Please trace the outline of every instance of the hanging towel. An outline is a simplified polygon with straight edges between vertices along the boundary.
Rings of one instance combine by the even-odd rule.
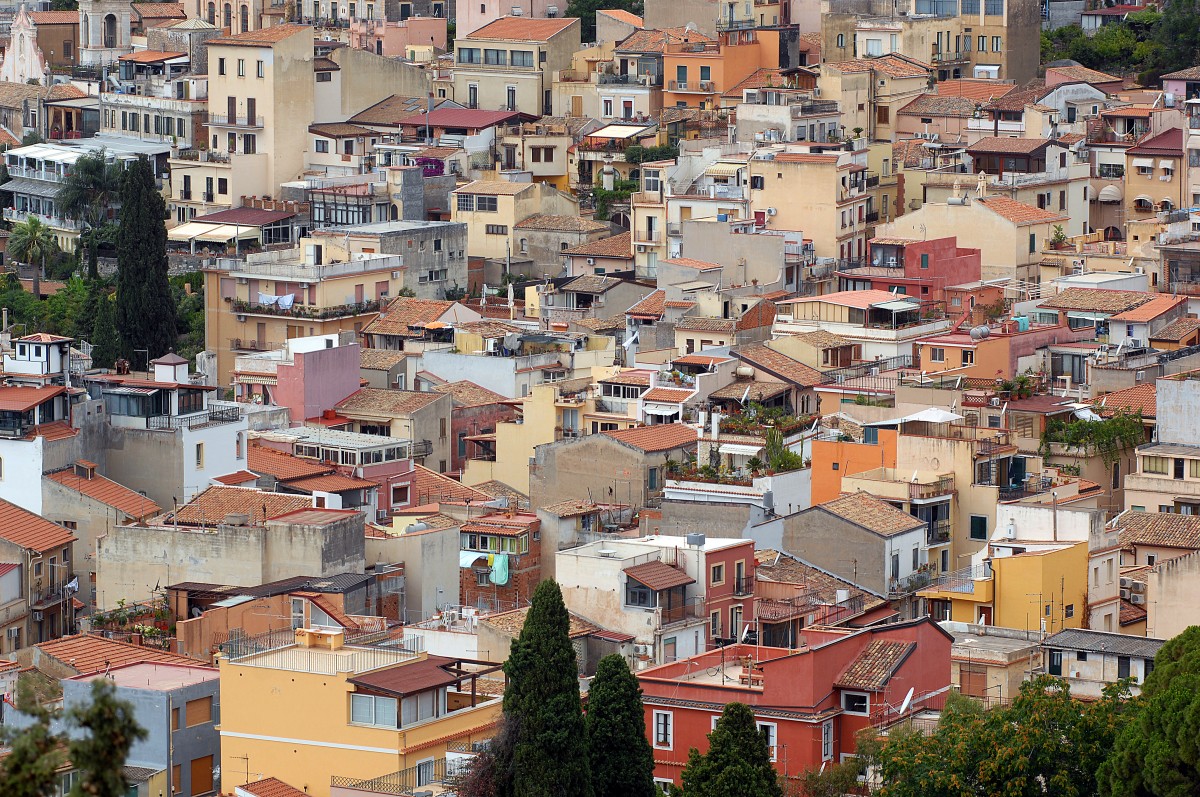
[[[500,586],[507,585],[509,578],[509,563],[507,554],[502,553],[495,554],[489,579],[494,584]]]
[[[477,552],[467,551],[460,551],[460,568],[470,568],[483,554]]]
[[[290,309],[292,306],[295,298],[294,294],[286,294],[278,297],[277,300],[277,305],[279,309],[284,310]]]
[[[487,557],[488,566],[490,567],[494,565],[495,554],[488,554]]]
[[[258,297],[258,304],[267,306],[271,306],[275,304],[279,297],[269,294],[259,292]]]

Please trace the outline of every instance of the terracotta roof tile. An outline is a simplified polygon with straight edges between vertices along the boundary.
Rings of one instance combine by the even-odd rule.
[[[1005,95],[1013,90],[1016,86],[1012,82],[989,79],[965,78],[940,81],[934,87],[938,95],[945,96],[965,97],[978,101],[988,101]]]
[[[335,405],[335,410],[348,415],[358,414],[379,415],[404,415],[418,411],[434,403],[443,397],[443,393],[370,388],[363,388]]]
[[[895,672],[917,645],[912,642],[877,639],[870,642],[840,675],[834,685],[840,688],[874,691],[882,690]]]
[[[272,777],[243,785],[238,787],[239,790],[245,792],[253,797],[308,797],[307,792],[302,791],[276,778]]]
[[[309,26],[289,23],[237,34],[211,39],[205,43],[210,46],[248,46],[253,47],[270,46],[295,35],[304,34],[312,36],[313,28]]]
[[[643,17],[634,14],[628,11],[621,9],[612,9],[608,10],[600,10],[596,12],[614,19],[640,28],[644,24]]]
[[[259,477],[256,474],[246,470],[240,470],[225,475],[214,477],[213,481],[229,486],[240,486],[256,482]]]
[[[1165,80],[1200,80],[1200,66],[1194,66],[1163,75],[1160,77]]]
[[[570,518],[595,513],[602,510],[601,506],[591,501],[578,499],[570,499],[541,507],[537,511],[543,511],[560,518]]]
[[[521,504],[528,503],[528,495],[502,482],[495,480],[485,482],[473,485],[474,489],[485,493],[494,498],[507,497],[509,501],[510,508],[515,508]]]
[[[784,152],[776,155],[773,162],[790,163],[802,163],[813,164],[836,165],[840,156],[829,154],[818,154],[806,153]]]
[[[455,193],[462,194],[485,195],[516,195],[533,189],[535,183],[523,183],[495,180],[491,181],[485,180],[477,180],[457,188]]]
[[[1121,78],[1082,66],[1064,66],[1060,67],[1049,67],[1045,70],[1048,76],[1052,73],[1057,76],[1061,76],[1066,80],[1072,82],[1097,83],[1106,83],[1119,82]]]
[[[507,400],[507,397],[485,388],[471,381],[464,380],[435,386],[433,392],[448,394],[458,406],[467,407],[472,407],[496,404]]]
[[[413,356],[412,352],[395,351],[380,349],[362,348],[360,352],[360,368],[371,370],[388,370],[405,361],[408,357]]]
[[[0,499],[0,538],[21,547],[39,552],[47,551],[66,546],[77,539],[68,529],[6,501]]]
[[[1093,406],[1102,415],[1110,416],[1121,410],[1132,413],[1140,412],[1142,417],[1151,419],[1156,418],[1156,382],[1144,383],[1126,389],[1115,391],[1099,397],[1093,401]]]
[[[1182,128],[1171,128],[1159,134],[1141,139],[1135,146],[1126,150],[1127,154],[1132,156],[1141,155],[1172,157],[1183,157],[1184,132]]]
[[[815,348],[834,348],[851,345],[851,341],[841,336],[826,330],[813,330],[815,331],[796,334],[793,337]]]
[[[633,448],[649,453],[673,450],[696,445],[697,439],[696,428],[682,424],[658,424],[653,426],[636,427],[628,429],[603,432],[602,434]]]
[[[718,400],[731,399],[742,400],[744,396],[749,401],[762,402],[788,392],[792,389],[788,384],[781,382],[759,381],[748,382],[744,381],[735,381],[716,390],[710,392],[709,397]]]
[[[46,11],[28,12],[28,16],[35,25],[80,24],[80,11]]]
[[[132,3],[130,7],[143,19],[159,19],[163,18],[180,19],[185,19],[186,15],[183,2],[145,2],[141,3]]]
[[[888,537],[922,527],[922,521],[865,492],[861,491],[820,504],[816,508],[837,516],[884,537]]]
[[[422,334],[420,329],[410,329],[410,327],[419,327],[437,320],[454,306],[454,302],[441,300],[421,299],[409,297],[399,297],[394,300],[375,318],[362,329],[364,334],[398,335],[402,336]]]
[[[1119,623],[1123,626],[1134,624],[1143,621],[1147,619],[1148,613],[1145,607],[1136,605],[1125,599],[1120,599]]]
[[[1051,143],[1049,139],[1041,138],[1023,138],[1000,136],[985,136],[967,147],[968,153],[1032,154],[1044,148]]]
[[[326,138],[347,138],[374,135],[378,135],[375,131],[350,123],[340,122],[342,123],[323,123],[313,124],[308,127],[309,132]]]
[[[610,332],[616,330],[624,331],[626,328],[626,321],[625,316],[621,315],[608,318],[587,318],[575,319],[571,322],[577,326],[582,327],[596,333]]]
[[[701,316],[687,316],[675,323],[675,330],[681,330],[710,331],[724,333],[732,333],[736,331],[736,321],[732,319],[716,318]]]
[[[37,645],[33,663],[36,668],[39,656],[47,656],[83,675],[93,674],[111,668],[145,662],[155,662],[195,666],[196,660],[158,649],[131,644],[91,635],[74,635]]]
[[[904,78],[927,77],[934,69],[930,65],[896,53],[877,57],[854,59],[828,65],[844,73],[855,73],[873,71],[895,78]]]
[[[1150,301],[1155,295],[1146,292],[1075,287],[1071,287],[1042,302],[1040,306],[1049,309],[1088,311],[1115,314],[1126,312]]]
[[[118,60],[123,62],[144,63],[156,63],[186,56],[186,53],[173,51],[165,51],[144,50],[120,56]]]
[[[660,260],[659,263],[669,265],[695,269],[700,270],[707,270],[721,268],[719,264],[707,261],[703,261],[696,258],[678,257]]]
[[[504,632],[514,638],[519,636],[530,608],[526,607],[504,612],[485,616],[480,618],[481,622]],[[569,613],[569,621],[568,634],[571,639],[586,636],[604,629],[573,613]]]
[[[348,121],[355,124],[394,125],[407,118],[416,114],[424,114],[427,107],[427,100],[423,97],[409,97],[401,95],[393,95],[353,115]]]
[[[1035,103],[1048,93],[1044,80],[1034,79],[994,100],[984,106],[986,110],[1011,111],[1022,111],[1027,104]]]
[[[185,526],[212,527],[223,523],[227,515],[248,515],[252,524],[261,524],[267,519],[312,506],[312,500],[310,496],[292,495],[262,491],[252,488],[213,485],[198,494],[188,503],[178,509],[170,523]]]
[[[566,30],[579,20],[575,18],[537,18],[508,16],[496,20],[470,33],[466,38],[470,40],[487,39],[514,41],[546,41]]]
[[[1178,342],[1185,339],[1200,328],[1200,319],[1186,317],[1177,319],[1149,336],[1151,341],[1163,341]]]
[[[619,278],[593,274],[585,274],[576,277],[568,282],[561,284],[557,290],[562,291],[567,291],[575,293],[583,293],[596,294],[603,293],[616,286],[621,284],[625,281]]]
[[[779,304],[791,305],[813,301],[861,309],[866,309],[872,306],[886,302],[901,300],[905,297],[881,290],[860,290],[858,291],[841,291],[809,297],[802,297],[781,302]]]
[[[773,69],[760,67],[737,83],[722,95],[724,97],[741,99],[745,90],[772,87],[786,87],[787,81],[781,69]]]
[[[664,305],[666,294],[665,290],[656,290],[629,308],[626,312],[627,315],[641,315],[662,317],[664,310]]]
[[[678,403],[686,401],[694,395],[695,391],[691,389],[679,388],[654,387],[641,396],[643,401],[647,401],[667,403]]]
[[[920,95],[899,110],[898,115],[915,116],[945,116],[967,118],[973,115],[977,107],[978,101],[974,98],[950,95],[942,95],[929,93]]]
[[[536,515],[528,513],[516,513],[512,515],[497,513],[477,517],[463,523],[461,527],[463,531],[473,531],[479,533],[488,533],[506,536],[515,536],[523,533],[538,531],[541,521]]]
[[[524,328],[502,320],[486,319],[484,320],[463,323],[456,326],[457,330],[465,333],[478,335],[486,339],[502,338],[509,334],[520,334],[529,332]]]
[[[607,231],[611,228],[604,223],[576,215],[535,214],[513,225],[516,229],[564,232],[588,232]]]
[[[99,502],[117,509],[126,515],[140,520],[157,514],[162,510],[152,500],[131,489],[94,472],[94,466],[90,477],[79,476],[74,466],[61,470],[46,474],[45,478]]]
[[[1142,322],[1150,321],[1187,303],[1187,297],[1165,294],[1154,295],[1150,300],[1131,309],[1120,313],[1112,317],[1115,320]]]
[[[248,461],[247,466],[249,470],[260,475],[272,476],[281,481],[303,478],[330,473],[335,469],[316,461],[298,457],[265,446],[252,444],[248,448]]]
[[[651,376],[649,371],[638,369],[628,369],[604,378],[598,381],[605,383],[644,386],[650,386]]]
[[[674,27],[661,29],[637,30],[615,45],[615,52],[648,53],[664,53],[668,43],[712,43],[716,40],[694,30],[690,30],[685,27]]]
[[[625,568],[623,572],[628,577],[656,592],[663,590],[695,583],[695,579],[690,576],[684,571],[659,560],[652,560],[647,562]]]
[[[1185,515],[1179,514],[1132,511],[1123,514],[1119,522],[1119,541],[1122,546],[1137,545],[1179,548],[1195,550],[1200,549],[1200,516]]]
[[[289,480],[286,485],[287,488],[301,490],[309,493],[316,492],[337,492],[375,488],[379,486],[379,482],[345,475],[340,473],[327,473],[313,476]]]
[[[892,147],[893,155],[893,162],[908,168],[923,168],[923,161],[932,161],[935,155],[934,151],[928,148],[926,139],[903,139],[895,142]]]
[[[820,383],[824,378],[821,372],[763,344],[755,344],[734,349],[731,353],[737,358],[766,371],[776,377],[801,387],[810,387]]]
[[[418,464],[414,464],[414,478],[411,485],[412,501],[416,506],[444,502],[458,503],[469,499],[474,503],[485,502],[492,499],[491,495],[473,487],[465,485],[449,477]]]
[[[25,412],[66,392],[66,388],[62,386],[28,387],[23,386],[0,387],[0,411]]]
[[[1069,216],[1063,214],[1041,209],[1003,196],[989,196],[989,197],[973,200],[1018,226],[1026,226],[1036,224],[1050,223],[1069,219]]]
[[[603,238],[565,250],[562,254],[570,256],[583,256],[613,258],[633,260],[631,245],[632,236],[630,232],[620,234]]]

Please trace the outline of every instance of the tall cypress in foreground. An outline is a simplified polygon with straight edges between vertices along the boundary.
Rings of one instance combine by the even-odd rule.
[[[173,346],[177,336],[174,304],[169,286],[166,250],[165,202],[155,185],[153,170],[147,158],[142,156],[127,168],[122,181],[120,193],[120,229],[117,248],[118,267],[116,320],[121,339],[122,354],[136,367],[145,365],[146,361],[166,354]]]
[[[496,792],[503,797],[592,797],[593,793],[584,720],[577,676],[577,659],[569,638],[569,617],[558,583],[548,579],[537,587],[520,636],[514,642],[504,669],[507,679],[503,708],[511,743],[496,751]]]
[[[758,729],[754,714],[748,705],[736,702],[727,704],[713,731],[709,735],[709,751],[702,756],[695,747],[689,751],[689,762],[681,774],[684,796],[689,797],[727,797],[732,794],[741,797],[782,797],[783,793],[771,761],[766,736]]]
[[[70,793],[70,797],[126,797],[130,787],[124,772],[124,766],[133,743],[146,738],[147,732],[136,723],[132,705],[116,698],[116,688],[104,678],[93,681],[90,705],[76,706],[69,714],[70,722],[87,732],[69,742],[69,757],[73,765],[81,774]]]
[[[658,792],[653,780],[653,755],[646,734],[641,688],[624,658],[617,653],[601,658],[589,692],[586,719],[590,764],[595,797],[654,797]]]

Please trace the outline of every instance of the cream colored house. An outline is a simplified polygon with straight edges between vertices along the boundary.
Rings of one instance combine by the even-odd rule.
[[[518,223],[538,214],[561,215],[578,215],[578,200],[545,183],[495,181],[477,180],[461,187],[451,194],[451,220],[468,224],[468,255],[472,257],[499,258],[519,255],[519,245],[513,240],[514,228]]]
[[[861,135],[876,141],[894,141],[895,127],[898,111],[928,89],[933,69],[928,63],[896,53],[876,58],[858,58],[837,63],[822,63],[818,85],[823,99],[838,100],[843,111],[841,122],[849,136]],[[860,135],[853,132],[857,129],[861,129]]]
[[[503,17],[455,40],[454,98],[469,108],[494,109],[521,111],[535,117],[552,113],[553,77],[557,71],[570,69],[574,53],[580,49],[580,22],[575,18],[531,19],[521,17]]]

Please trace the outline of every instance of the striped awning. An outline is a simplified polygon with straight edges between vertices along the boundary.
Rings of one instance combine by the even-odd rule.
[[[742,163],[728,162],[718,161],[707,168],[704,173],[709,176],[720,177],[736,177],[740,170],[745,168],[746,164]]]
[[[234,373],[234,383],[244,384],[277,385],[278,381],[277,377],[272,375],[248,374],[240,374]]]

